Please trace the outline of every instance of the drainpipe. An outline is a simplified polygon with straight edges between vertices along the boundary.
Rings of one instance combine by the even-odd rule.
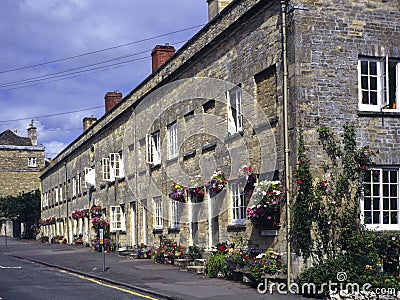
[[[68,180],[67,167],[67,163],[65,160],[64,164],[65,170],[65,189],[66,207],[66,222],[67,236],[66,241],[67,239],[67,244],[69,244],[69,235],[70,237],[69,228],[69,214],[68,197]]]
[[[287,286],[289,289],[291,282],[291,219],[290,202],[291,198],[290,191],[290,184],[291,180],[290,176],[289,159],[290,150],[289,147],[289,133],[288,124],[289,120],[288,111],[289,107],[288,86],[288,77],[287,54],[287,35],[286,31],[287,27],[286,22],[286,11],[287,5],[286,0],[281,0],[282,31],[282,40],[283,78],[283,94],[284,128],[284,135],[285,169],[285,180],[286,202],[286,221],[287,225],[286,229],[287,247]]]

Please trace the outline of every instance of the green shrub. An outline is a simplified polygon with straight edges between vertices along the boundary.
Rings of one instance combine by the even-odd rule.
[[[207,265],[208,272],[208,276],[211,278],[215,278],[219,277],[228,278],[230,277],[230,273],[226,263],[226,254],[221,252],[215,252],[209,259]]]

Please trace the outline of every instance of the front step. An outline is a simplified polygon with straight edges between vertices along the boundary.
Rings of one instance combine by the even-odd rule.
[[[192,272],[198,274],[204,274],[205,272],[205,266],[200,266],[197,265],[193,266],[188,266],[186,267],[189,272]]]

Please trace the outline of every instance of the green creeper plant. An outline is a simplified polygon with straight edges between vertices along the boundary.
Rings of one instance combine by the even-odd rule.
[[[362,179],[369,170],[369,166],[373,164],[372,158],[375,154],[368,146],[357,148],[356,141],[356,131],[354,125],[344,124],[341,142],[328,127],[322,127],[317,129],[319,143],[322,147],[326,157],[325,162],[321,164],[321,170],[318,177],[312,174],[302,133],[299,139],[297,178],[297,194],[293,217],[294,242],[297,253],[306,258],[314,254],[319,261],[334,258],[345,248],[349,235],[361,230],[359,215],[359,202],[362,189]]]

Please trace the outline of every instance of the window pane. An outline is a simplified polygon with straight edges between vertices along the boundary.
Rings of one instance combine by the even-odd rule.
[[[367,197],[371,195],[371,190],[370,186],[366,186],[365,188],[364,186],[364,196]]]
[[[388,198],[384,198],[383,201],[383,209],[385,210],[389,210],[389,199]]]
[[[368,88],[368,77],[364,76],[362,76],[361,79],[361,87],[363,90],[367,90]]]
[[[379,210],[380,206],[380,199],[378,198],[374,198],[373,201],[373,209],[375,210]]]
[[[383,171],[383,175],[382,173],[383,177],[383,181],[384,183],[388,183],[389,181],[389,176],[388,171]]]
[[[393,198],[391,199],[390,200],[390,209],[392,210],[396,210],[398,209],[397,206],[398,201],[397,198]]]
[[[364,224],[372,224],[372,217],[371,212],[365,212],[364,215]]]
[[[368,62],[366,61],[361,61],[361,74],[368,74]]]
[[[376,91],[377,89],[377,78],[375,77],[370,77],[370,90],[372,90]]]
[[[373,196],[378,196],[380,195],[379,190],[379,185],[375,184],[373,186]]]
[[[369,104],[369,92],[367,91],[363,91],[362,94],[362,103],[365,104]]]
[[[389,195],[389,185],[383,185],[383,195],[384,197],[388,197]]]
[[[364,209],[367,210],[371,210],[371,200],[372,199],[368,198],[364,200]]]
[[[398,223],[398,219],[397,212],[391,212],[391,218],[390,223],[392,224],[396,224]]]
[[[373,105],[377,105],[377,93],[375,92],[371,92],[370,95],[370,104]]]
[[[377,75],[377,62],[369,62],[370,75]]]
[[[390,171],[390,182],[393,183],[397,183],[397,172],[395,171]]]
[[[371,172],[366,172],[364,176],[364,182],[368,183],[371,182]]]
[[[379,217],[380,213],[378,212],[373,212],[373,216],[372,223],[375,224],[379,224]]]
[[[397,197],[397,185],[391,185],[390,188],[390,196],[393,197]]]
[[[384,212],[383,215],[383,224],[389,224],[389,212]]]

